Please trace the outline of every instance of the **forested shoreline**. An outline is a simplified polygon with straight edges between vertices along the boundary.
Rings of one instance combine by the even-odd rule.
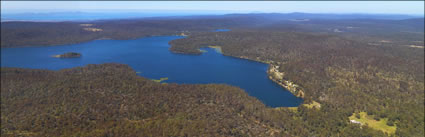
[[[277,67],[282,74],[281,82],[288,81],[296,84],[303,91],[306,104],[313,101],[317,101],[323,106],[333,106],[328,111],[338,115],[342,119],[355,113],[366,112],[370,115],[375,115],[376,119],[386,118],[391,123],[397,123],[397,136],[413,135],[420,136],[423,132],[422,128],[410,128],[406,125],[415,125],[423,128],[423,123],[424,73],[424,54],[423,49],[418,49],[400,46],[378,46],[326,34],[313,35],[306,33],[250,31],[233,31],[231,32],[208,33],[175,40],[170,42],[172,46],[169,50],[183,52],[188,50],[188,54],[196,54],[197,49],[209,45],[220,45],[224,55],[260,61]],[[333,116],[332,120],[338,121]]]
[[[1,120],[2,136],[150,136],[310,136],[319,134],[349,136],[386,136],[382,133],[366,127],[360,128],[359,124],[348,124],[348,117],[338,120],[328,119],[339,115],[325,111],[332,108],[324,106],[319,110],[300,106],[297,111],[286,109],[277,109],[267,107],[258,100],[249,96],[242,90],[236,87],[214,84],[198,85],[176,84],[163,84],[138,76],[129,66],[120,64],[104,64],[100,65],[90,65],[57,71],[40,70],[36,69],[2,68],[1,73],[2,115]],[[324,120],[341,126],[335,126],[323,123]],[[320,129],[320,125],[325,126],[327,130]]]
[[[295,84],[298,90],[302,90],[305,103],[297,108],[269,108],[256,99],[248,96],[244,91],[234,87],[223,85],[194,85],[160,84],[137,76],[128,66],[115,64],[95,65],[58,71],[37,70],[13,68],[2,68],[1,76],[2,118],[2,136],[56,136],[60,135],[95,136],[113,135],[118,136],[137,136],[141,134],[155,136],[424,136],[424,130],[424,18],[391,20],[381,19],[316,19],[300,22],[291,21],[287,15],[269,14],[237,15],[173,18],[154,18],[135,20],[121,20],[82,22],[39,23],[35,22],[1,22],[1,48],[27,46],[54,45],[77,43],[98,39],[131,39],[148,36],[167,35],[189,35],[185,38],[171,41],[170,51],[185,54],[203,54],[199,49],[210,46],[220,46],[224,55],[269,63],[274,70],[268,74],[276,81],[283,84],[287,81]],[[370,125],[351,123],[349,117],[355,116],[360,118],[359,114],[366,114],[377,121],[383,120],[388,126],[396,127],[396,132],[389,134]],[[213,32],[212,30],[226,28],[232,30],[225,32]],[[309,107],[309,104],[319,104],[320,107]],[[77,101],[73,98],[82,98],[83,101]]]

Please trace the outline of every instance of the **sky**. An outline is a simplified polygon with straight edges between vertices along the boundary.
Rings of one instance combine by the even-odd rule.
[[[1,1],[1,12],[4,13],[29,12],[50,12],[73,11],[89,12],[90,11],[143,11],[148,10],[165,11],[169,10],[194,11],[225,11],[231,13],[271,12],[280,13],[300,12],[313,13],[359,13],[382,14],[399,14],[422,15],[424,14],[424,1],[119,1],[121,2],[115,1]]]

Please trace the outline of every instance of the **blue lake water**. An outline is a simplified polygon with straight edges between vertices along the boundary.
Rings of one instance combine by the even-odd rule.
[[[230,29],[217,29],[213,32],[223,32],[230,31]]]
[[[176,54],[169,51],[169,41],[184,37],[178,36],[159,36],[155,37],[149,37],[132,40],[99,40],[78,44],[74,44],[58,46],[31,47],[13,48],[1,48],[1,67],[12,67],[31,68],[55,70],[87,65],[87,64],[120,63],[130,65],[139,75],[153,79],[158,79],[164,77],[168,77],[167,83],[186,83],[190,84],[197,83],[201,84],[210,83],[222,83],[240,87],[245,90],[248,94],[257,98],[268,106],[275,107],[288,107],[297,106],[304,100],[296,97],[286,90],[270,80],[269,81],[266,71],[269,65],[257,62],[225,56],[210,48],[205,48],[206,52],[200,55],[194,55]],[[62,54],[68,52],[77,52],[82,54],[82,58],[69,58],[63,59],[50,57],[53,55]]]

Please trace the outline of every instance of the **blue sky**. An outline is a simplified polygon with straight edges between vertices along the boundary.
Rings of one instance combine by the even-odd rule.
[[[116,11],[138,11],[155,10],[160,11],[164,10],[205,11],[225,11],[231,13],[269,12],[287,13],[292,12],[325,13],[366,13],[389,14],[409,14],[424,15],[424,1],[260,1],[186,1],[182,2],[176,1],[127,1],[123,2],[113,1],[1,1],[1,13],[24,12],[41,12],[64,11]]]

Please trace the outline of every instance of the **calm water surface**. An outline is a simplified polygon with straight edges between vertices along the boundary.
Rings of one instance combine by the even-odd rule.
[[[230,29],[218,29],[214,30],[214,32],[223,32],[230,31]]]
[[[202,84],[209,83],[222,83],[240,87],[245,90],[250,95],[255,97],[264,102],[267,106],[276,107],[283,107],[298,106],[303,100],[294,96],[288,91],[268,79],[266,72],[268,65],[261,63],[247,60],[224,56],[214,50],[209,48],[205,48],[206,52],[201,55],[193,55],[175,54],[170,52],[168,42],[175,39],[184,38],[179,36],[160,36],[156,37],[150,37],[131,40],[97,40],[85,43],[58,46],[40,47],[4,48],[1,49],[1,67],[15,67],[57,70],[61,69],[87,65],[88,64],[116,63],[129,64],[139,75],[153,79],[158,79],[162,77],[168,77],[167,83],[198,83]],[[82,54],[82,58],[71,58],[63,59],[50,57],[53,55],[66,53],[64,52],[77,52]]]

